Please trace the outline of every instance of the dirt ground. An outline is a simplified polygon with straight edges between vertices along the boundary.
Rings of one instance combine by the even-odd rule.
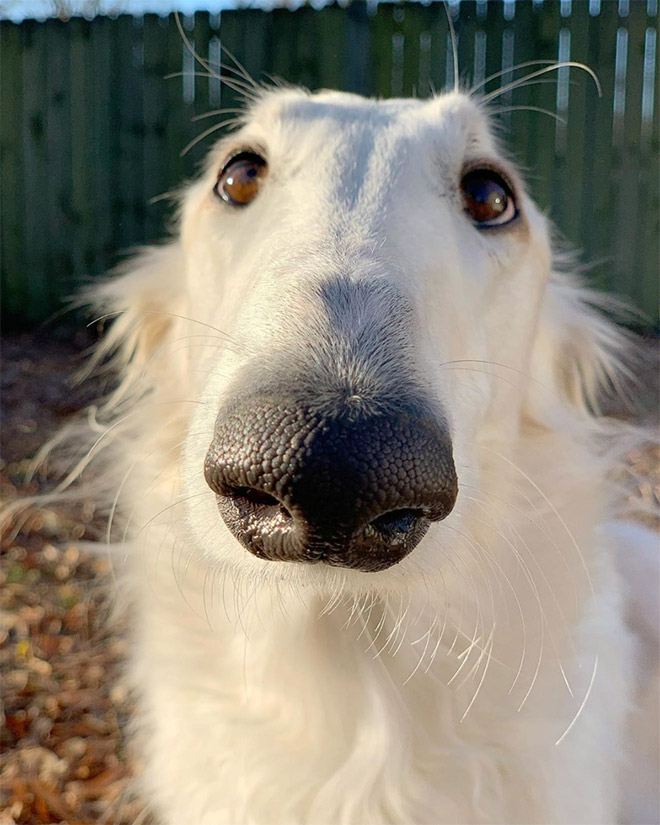
[[[4,706],[0,784],[0,825],[25,823],[107,823],[114,825],[143,822],[143,805],[128,797],[127,786],[133,765],[122,734],[131,711],[131,701],[118,679],[127,652],[122,626],[109,624],[111,569],[105,554],[81,552],[75,543],[100,540],[105,527],[91,500],[74,507],[51,508],[18,519],[2,538],[0,576],[0,665]],[[50,487],[48,466],[29,481],[29,458],[58,427],[97,396],[103,388],[89,381],[82,389],[71,386],[70,375],[82,361],[82,353],[92,340],[83,336],[73,340],[44,333],[4,338],[2,346],[2,457],[0,461],[0,490],[3,502]]]
[[[127,651],[122,626],[108,622],[112,576],[109,562],[103,553],[81,552],[76,543],[103,539],[104,525],[90,500],[74,507],[49,508],[16,520],[3,537],[0,573],[0,663],[4,704],[0,782],[0,825],[19,823],[105,823],[112,825],[147,823],[142,804],[129,796],[127,789],[131,773],[137,769],[122,734],[131,712],[131,701],[119,679]],[[59,426],[104,391],[98,383],[89,382],[79,389],[69,381],[91,339],[83,335],[73,339],[42,331],[37,334],[6,337],[2,345],[1,401],[2,405],[2,457],[0,461],[0,490],[3,501],[49,488],[48,466],[31,479],[29,459]],[[649,501],[660,502],[660,453],[656,450],[631,455],[631,463],[646,477],[636,494]],[[651,415],[657,416],[658,386],[657,362],[652,357],[645,366],[645,403]]]

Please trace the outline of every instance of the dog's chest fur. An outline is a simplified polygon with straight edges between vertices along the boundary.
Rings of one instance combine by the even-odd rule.
[[[153,536],[154,553],[162,560],[144,575],[132,677],[142,696],[140,719],[149,768],[144,781],[164,823],[300,823],[613,822],[617,802],[614,772],[626,691],[620,653],[628,646],[620,621],[616,580],[606,564],[597,569],[598,612],[587,606],[574,638],[577,650],[599,648],[599,677],[575,726],[562,745],[555,745],[589,687],[592,659],[563,659],[575,696],[571,701],[549,655],[540,667],[529,700],[519,712],[520,692],[508,692],[512,667],[493,661],[482,685],[478,654],[453,678],[471,642],[447,631],[436,652],[415,669],[424,640],[410,644],[430,625],[429,616],[411,607],[403,640],[396,620],[383,615],[382,603],[361,606],[361,617],[342,605],[323,616],[324,602],[303,595],[293,598],[227,582],[225,590],[191,565],[179,590],[166,557],[176,551],[166,533]],[[506,641],[492,657],[507,657]],[[588,775],[591,783],[586,789],[577,778]],[[480,694],[464,715],[478,685]]]

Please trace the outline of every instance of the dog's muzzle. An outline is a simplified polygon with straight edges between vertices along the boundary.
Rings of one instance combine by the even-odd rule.
[[[457,483],[450,438],[446,428],[421,407],[396,405],[374,414],[350,412],[328,415],[276,399],[254,398],[219,413],[214,436],[205,460],[205,478],[217,495],[220,513],[232,533],[252,554],[267,560],[316,562],[368,571],[379,571],[399,562],[417,545],[432,523],[449,515],[457,497]]]

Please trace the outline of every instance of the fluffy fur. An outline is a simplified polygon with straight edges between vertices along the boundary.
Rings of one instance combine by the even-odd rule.
[[[553,260],[548,223],[529,198],[515,169],[502,155],[482,106],[459,92],[425,101],[371,101],[355,96],[286,89],[258,95],[236,131],[216,145],[200,178],[184,190],[179,231],[169,243],[146,251],[91,296],[102,314],[115,317],[96,360],[110,357],[121,378],[115,394],[88,419],[96,442],[73,471],[76,477],[92,459],[111,516],[113,540],[122,544],[121,589],[134,614],[130,676],[140,701],[136,724],[146,768],[141,785],[160,822],[175,825],[346,823],[608,823],[653,813],[653,780],[627,800],[623,771],[637,755],[627,729],[639,672],[635,638],[626,623],[620,547],[629,559],[649,537],[616,526],[622,492],[614,485],[632,431],[598,416],[598,397],[621,381],[626,338],[593,307],[594,297]],[[248,554],[225,527],[202,473],[219,406],[252,376],[295,367],[314,378],[310,392],[331,393],[352,381],[374,392],[407,379],[396,371],[406,359],[449,422],[459,481],[457,505],[400,564],[378,573],[263,561]],[[465,217],[458,188],[462,169],[473,160],[503,170],[517,191],[521,219],[508,229],[482,233]],[[245,210],[230,210],[211,191],[228,154],[244,146],[266,153],[271,172],[258,198]],[[319,298],[326,286],[344,283],[343,298],[331,311]],[[405,326],[393,317],[392,293],[409,308]],[[408,359],[388,358],[392,340]]]

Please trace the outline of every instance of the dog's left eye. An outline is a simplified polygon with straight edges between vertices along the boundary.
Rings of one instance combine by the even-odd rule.
[[[233,157],[226,163],[218,178],[214,191],[221,199],[233,206],[245,207],[256,198],[267,172],[267,164],[264,158],[254,152],[244,151]]]
[[[518,211],[514,196],[509,186],[499,174],[489,169],[475,169],[468,172],[462,177],[461,186],[464,208],[466,212],[478,228],[485,228],[502,225],[510,222],[518,215]]]

